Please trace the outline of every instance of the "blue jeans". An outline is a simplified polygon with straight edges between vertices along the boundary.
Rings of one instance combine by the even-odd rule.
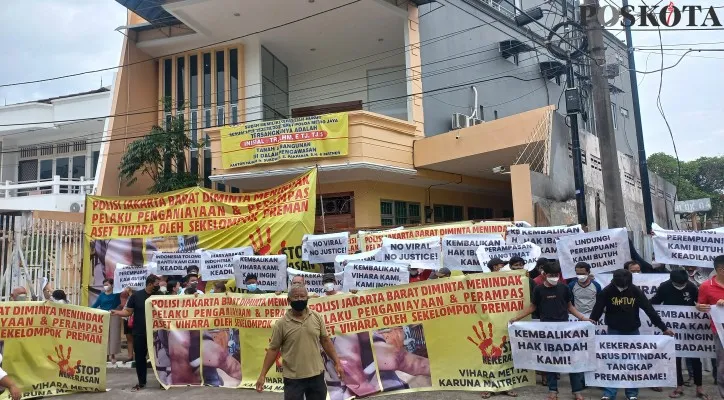
[[[570,373],[569,375],[572,393],[575,394],[583,391],[584,387],[584,373]],[[547,376],[548,386],[550,392],[558,392],[558,374],[554,372],[546,372]]]
[[[607,335],[638,335],[640,334],[638,329],[631,331],[626,332],[608,328]],[[615,400],[619,388],[604,388],[603,393],[603,397],[607,397],[611,399],[611,400]],[[639,389],[637,388],[625,388],[625,396],[627,399],[633,397],[638,397]]]

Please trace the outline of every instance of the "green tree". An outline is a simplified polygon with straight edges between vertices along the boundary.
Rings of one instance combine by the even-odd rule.
[[[681,172],[679,175],[679,164],[675,158],[665,153],[654,153],[647,160],[650,170],[678,187],[678,200],[689,200],[709,197],[712,201],[712,216],[720,216],[724,211],[724,157],[703,157],[690,161],[680,161]]]
[[[149,194],[167,192],[197,186],[200,180],[197,172],[190,172],[186,162],[186,153],[195,145],[187,135],[186,126],[182,118],[172,116],[167,122],[165,127],[153,126],[150,132],[143,137],[131,143],[123,156],[119,168],[120,176],[129,187],[136,182],[139,174],[149,176],[154,184],[148,190]]]

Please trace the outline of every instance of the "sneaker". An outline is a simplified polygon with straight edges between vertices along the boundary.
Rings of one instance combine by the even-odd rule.
[[[628,400],[638,400],[638,397],[634,396],[633,397],[629,397]]]
[[[610,400],[610,398],[606,396],[605,396],[600,399],[601,400]]]

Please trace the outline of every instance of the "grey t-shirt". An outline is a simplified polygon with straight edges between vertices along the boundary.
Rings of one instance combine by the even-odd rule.
[[[574,305],[579,312],[586,314],[590,314],[596,302],[596,298],[597,294],[600,290],[600,286],[596,281],[592,281],[586,286],[581,286],[578,281],[574,281],[569,286],[573,295]]]

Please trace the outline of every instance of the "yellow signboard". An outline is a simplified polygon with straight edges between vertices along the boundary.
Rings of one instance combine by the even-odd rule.
[[[195,187],[161,194],[133,197],[112,197],[86,196],[85,236],[88,256],[84,257],[83,280],[83,302],[88,301],[88,289],[100,289],[105,278],[113,278],[116,264],[141,265],[149,261],[155,251],[174,252],[186,252],[201,249],[219,249],[252,246],[256,255],[286,254],[289,267],[307,271],[313,270],[307,261],[302,261],[301,241],[304,235],[314,231],[317,169],[313,169],[303,175],[281,185],[264,191],[236,194],[226,193]]]
[[[348,154],[348,113],[335,113],[329,114],[297,118],[268,121],[260,121],[221,128],[222,165],[224,169],[236,168],[260,164],[272,163],[284,160],[296,160],[312,158],[344,156]]]
[[[340,381],[331,362],[325,358],[325,378],[331,400],[343,400],[383,393],[399,393],[415,391],[454,390],[499,392],[536,383],[532,371],[516,369],[513,365],[507,327],[508,321],[529,303],[528,282],[524,271],[506,273],[488,273],[441,279],[359,292],[355,295],[337,295],[309,300],[309,307],[322,315],[345,371],[345,378]],[[150,328],[147,340],[155,372],[163,387],[197,385],[253,389],[260,372],[273,325],[290,308],[285,297],[271,295],[224,294],[202,296],[152,296],[146,303],[146,326]],[[283,363],[279,359],[266,377],[265,391],[283,391]]]
[[[22,390],[22,398],[39,398],[76,392],[104,392],[106,387],[106,354],[110,316],[108,312],[76,306],[47,302],[5,302],[0,305],[0,348],[3,356],[2,367]],[[8,399],[9,391],[5,390],[0,399]]]

